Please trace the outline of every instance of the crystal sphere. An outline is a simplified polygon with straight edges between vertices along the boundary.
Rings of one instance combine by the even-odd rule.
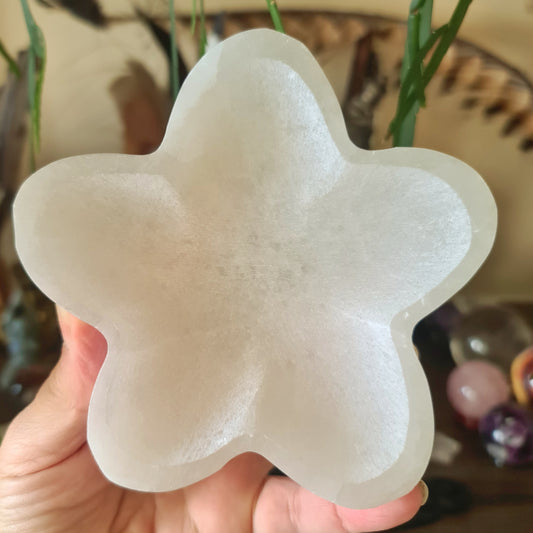
[[[423,356],[425,356],[426,362],[434,366],[443,363],[447,366],[450,362],[449,344],[450,332],[462,315],[453,302],[448,301],[420,321],[416,326],[413,332],[413,343],[418,346],[428,348],[421,350]]]
[[[443,332],[449,334],[460,320],[462,315],[460,311],[452,301],[447,301],[428,316],[428,320],[440,327]]]
[[[450,340],[450,351],[457,366],[469,360],[480,359],[491,362],[501,367],[504,372],[508,372],[514,358],[528,346],[532,343],[532,333],[524,319],[517,313],[504,307],[492,306],[494,307],[481,307],[463,316],[452,330]]]
[[[493,409],[480,420],[479,429],[482,440],[486,450],[498,466],[519,466],[533,463],[533,417],[528,411],[521,407],[513,404],[504,404]]]
[[[507,401],[510,395],[510,387],[504,374],[498,367],[491,363],[480,360],[471,360],[455,368],[450,374],[447,381],[447,395],[450,402],[463,424],[470,428],[477,428],[478,420],[494,407]]]
[[[511,367],[511,382],[514,395],[519,403],[526,406],[533,405],[533,346],[531,346],[516,357],[513,361]]]

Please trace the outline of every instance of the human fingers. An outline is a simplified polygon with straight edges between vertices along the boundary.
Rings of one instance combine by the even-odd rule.
[[[341,507],[322,499],[306,490],[288,478],[280,477],[272,477],[267,480],[257,501],[253,521],[255,533],[357,533],[377,531],[391,528],[407,521],[412,518],[427,497],[427,487],[419,485],[406,495],[398,499],[375,508],[360,510],[355,510]]]
[[[196,531],[204,533],[235,532],[249,532],[251,527],[252,513],[258,496],[272,466],[268,460],[256,453],[248,452],[234,458],[230,461],[220,470],[211,476],[185,489],[187,510]]]
[[[98,372],[105,358],[107,347],[104,337],[95,329],[63,310],[58,311],[64,343],[59,362],[42,386],[33,402],[15,418],[9,427],[0,450],[0,473],[17,476],[35,473],[57,464],[74,454],[86,442],[86,423],[89,400]]]

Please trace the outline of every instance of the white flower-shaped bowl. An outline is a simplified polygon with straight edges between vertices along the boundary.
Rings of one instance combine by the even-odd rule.
[[[211,474],[238,453],[252,450],[264,455],[287,474],[316,494],[348,507],[373,507],[406,493],[418,482],[427,464],[432,445],[433,421],[429,389],[410,340],[414,323],[450,297],[472,276],[489,252],[495,234],[496,212],[491,193],[474,170],[452,157],[422,149],[360,150],[349,141],[336,97],[312,55],[297,41],[267,29],[238,34],[212,49],[193,69],[180,91],[162,147],[149,156],[99,155],[72,157],[40,169],[22,187],[14,205],[17,252],[31,277],[50,298],[102,331],[110,349],[93,391],[88,420],[88,440],[96,460],[110,480],[136,490],[165,491],[185,486]]]

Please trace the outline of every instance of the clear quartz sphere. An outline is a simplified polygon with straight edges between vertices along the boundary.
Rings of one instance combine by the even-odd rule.
[[[500,306],[478,307],[468,314],[463,315],[452,330],[450,337],[450,350],[455,363],[459,365],[467,361],[479,359],[496,364],[505,372],[509,372],[513,359],[528,346],[532,343],[532,332],[525,320],[517,313],[508,308]]]

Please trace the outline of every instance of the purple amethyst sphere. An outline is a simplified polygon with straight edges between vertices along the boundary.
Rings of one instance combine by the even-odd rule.
[[[516,405],[508,403],[494,408],[480,420],[479,429],[485,448],[498,466],[521,466],[533,462],[533,417],[528,411]]]

